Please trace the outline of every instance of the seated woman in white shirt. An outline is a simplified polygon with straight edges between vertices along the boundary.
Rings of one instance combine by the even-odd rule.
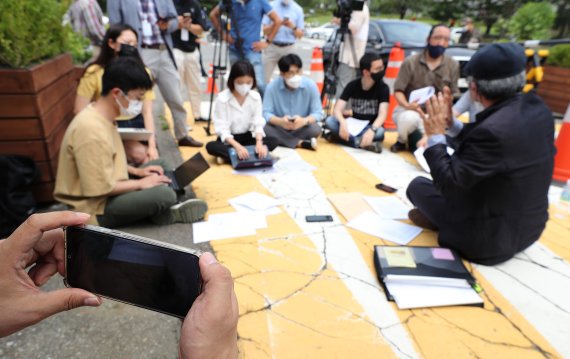
[[[232,66],[228,80],[228,88],[218,94],[213,115],[214,127],[219,138],[206,144],[206,149],[209,154],[216,157],[218,164],[230,161],[229,151],[230,146],[234,148],[239,159],[245,159],[249,157],[249,153],[244,146],[255,145],[255,151],[260,158],[264,157],[278,145],[277,139],[265,136],[264,127],[266,122],[262,115],[262,99],[258,92],[252,91],[256,86],[255,74],[253,66],[249,61],[243,60],[237,62]]]

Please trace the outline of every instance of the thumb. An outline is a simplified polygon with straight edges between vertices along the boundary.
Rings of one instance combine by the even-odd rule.
[[[95,295],[82,289],[74,288],[67,288],[43,293],[42,297],[40,310],[45,318],[63,311],[74,309],[83,306],[91,306],[96,307],[103,303],[101,299]]]

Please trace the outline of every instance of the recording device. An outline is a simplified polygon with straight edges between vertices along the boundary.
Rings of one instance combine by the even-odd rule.
[[[390,193],[394,193],[398,190],[397,189],[381,183],[377,184],[376,183],[375,188],[376,188],[385,192]]]
[[[189,249],[101,227],[87,225],[65,227],[65,273],[64,282],[66,286],[84,289],[101,296],[180,318],[184,318],[202,289],[202,281],[199,269],[199,252],[194,252]]]
[[[328,215],[307,215],[305,218],[306,222],[332,222],[333,220],[332,216]]]
[[[340,29],[347,29],[350,21],[350,16],[351,18],[352,11],[362,11],[364,5],[364,1],[360,0],[337,0],[337,8],[333,12],[333,16],[340,18],[341,22]]]
[[[183,17],[186,18],[187,18],[191,17],[191,13],[189,12],[185,12],[184,14],[183,12]]]
[[[288,121],[293,122],[295,121],[295,118],[291,116],[287,116]]]

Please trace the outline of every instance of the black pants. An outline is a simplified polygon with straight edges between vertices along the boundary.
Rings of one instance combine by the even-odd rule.
[[[432,224],[439,228],[443,225],[445,212],[445,201],[442,195],[435,187],[432,181],[424,177],[418,176],[409,185],[406,191],[406,194],[408,198],[420,211],[423,215],[429,219]]]
[[[222,142],[219,136],[216,141],[212,141],[206,144],[206,149],[209,154],[216,157],[221,157],[230,162],[229,149],[231,146],[226,144]],[[234,134],[234,140],[244,146],[255,145],[257,140],[252,136],[250,132],[242,134]],[[263,142],[267,147],[270,152],[278,146],[278,140],[273,137],[267,136],[263,138]]]

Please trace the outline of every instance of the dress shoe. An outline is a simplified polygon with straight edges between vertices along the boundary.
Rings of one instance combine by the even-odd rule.
[[[191,147],[202,147],[203,145],[203,143],[196,140],[189,136],[187,136],[179,140],[178,141],[178,146]]]
[[[408,212],[408,218],[416,225],[422,228],[430,230],[434,230],[434,231],[438,229],[419,209],[415,208]]]
[[[390,147],[391,152],[398,153],[396,152],[400,152],[406,150],[406,144],[402,143],[398,141]]]

